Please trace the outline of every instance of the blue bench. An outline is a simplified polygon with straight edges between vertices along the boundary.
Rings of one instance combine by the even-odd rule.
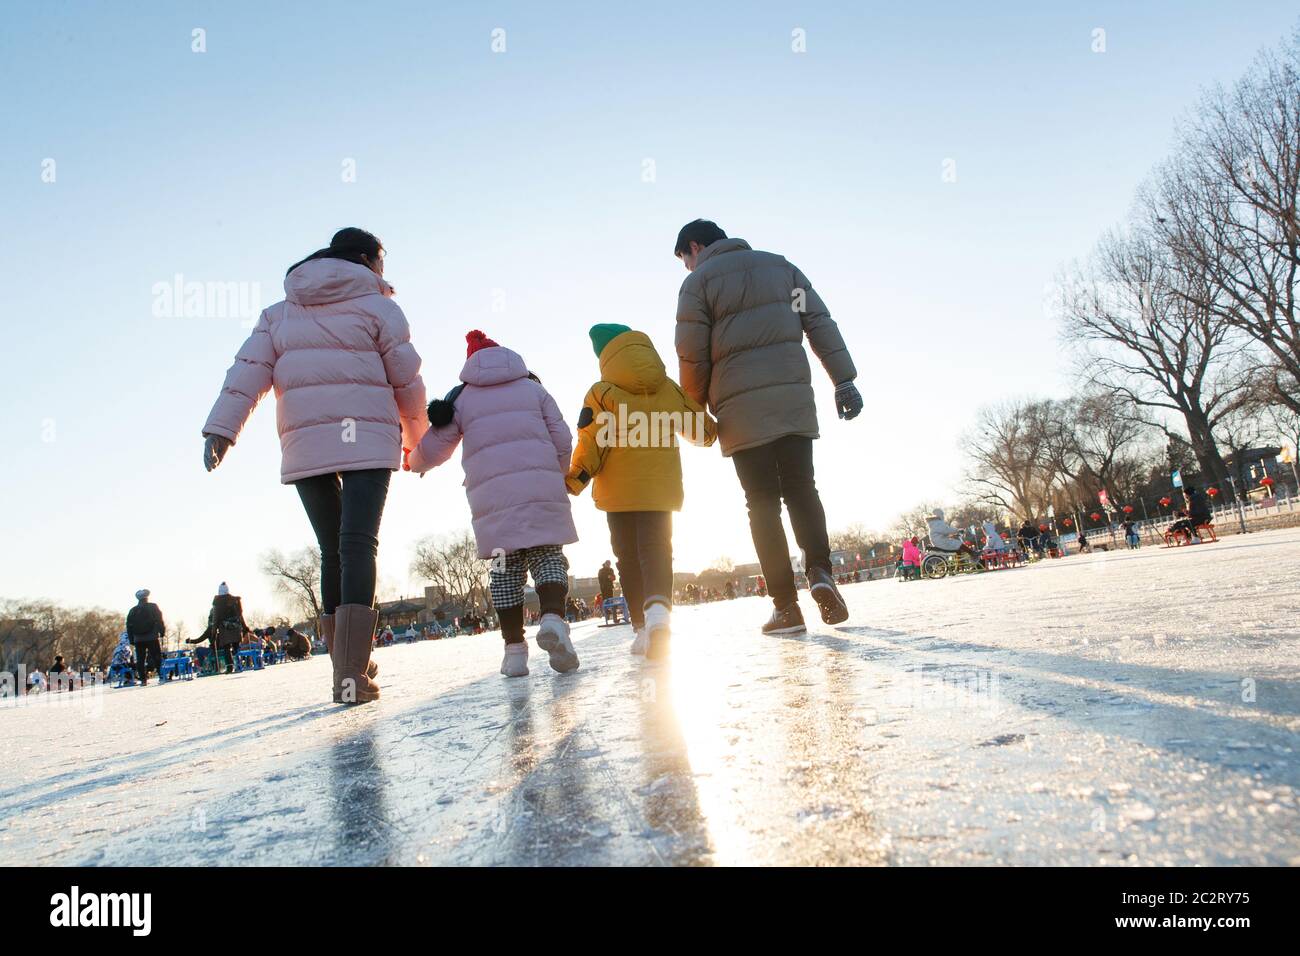
[[[259,647],[239,647],[236,656],[236,671],[242,671],[248,669],[263,669],[262,653]]]
[[[164,682],[173,678],[192,680],[195,676],[193,659],[188,655],[181,655],[165,658],[160,665],[159,674],[160,681]]]
[[[606,622],[605,626],[611,626],[631,622],[625,597],[620,596],[607,599],[602,603],[602,612]]]

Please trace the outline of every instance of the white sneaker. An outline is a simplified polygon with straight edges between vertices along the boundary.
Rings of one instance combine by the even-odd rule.
[[[632,655],[643,656],[646,654],[648,639],[648,633],[646,628],[643,624],[641,627],[635,628],[635,638],[630,648]]]
[[[508,677],[520,677],[527,676],[529,672],[527,665],[529,650],[526,642],[506,643],[500,673]]]
[[[569,624],[558,615],[550,613],[542,615],[536,639],[539,647],[548,652],[552,669],[562,673],[569,672],[579,667],[579,659],[569,637]]]
[[[644,630],[647,636],[646,653],[647,660],[657,660],[667,656],[671,637],[670,616],[670,609],[662,603],[656,602],[646,607]]]

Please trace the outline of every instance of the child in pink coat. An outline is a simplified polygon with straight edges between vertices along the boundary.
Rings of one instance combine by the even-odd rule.
[[[905,539],[902,545],[902,560],[905,577],[919,577],[922,559],[919,547],[919,540],[916,535],[909,539]]]
[[[568,563],[561,546],[578,541],[565,482],[572,449],[572,437],[555,402],[518,355],[475,330],[467,334],[467,360],[460,374],[461,384],[427,408],[431,427],[409,456],[409,469],[421,474],[447,461],[457,446],[464,442],[461,459],[479,557],[491,559],[490,590],[506,645],[500,672],[509,677],[527,676],[528,646],[524,638],[524,584],[531,573],[541,607],[537,644],[548,652],[552,669],[565,673],[580,666],[564,614],[568,588]]]

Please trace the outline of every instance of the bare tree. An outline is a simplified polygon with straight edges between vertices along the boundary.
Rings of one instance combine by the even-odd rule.
[[[56,652],[64,655],[67,663],[72,670],[82,672],[98,667],[107,667],[122,629],[122,618],[119,614],[100,609],[87,609],[67,612],[57,634]]]
[[[84,609],[66,608],[49,601],[6,601],[0,602],[0,670],[15,672],[20,665],[28,669],[48,667],[56,654],[63,654],[70,669],[81,671],[107,665],[124,623],[123,615],[102,609]]]
[[[275,548],[265,553],[262,559],[262,572],[272,579],[275,591],[284,598],[295,612],[319,625],[322,609],[320,594],[320,577],[321,555],[318,547],[309,546],[287,555]]]
[[[1219,320],[1250,337],[1258,347],[1255,381],[1268,387],[1274,401],[1300,414],[1300,321],[1296,307],[1297,280],[1300,275],[1300,226],[1297,222],[1297,202],[1300,198],[1300,32],[1298,28],[1278,50],[1263,52],[1245,77],[1231,88],[1216,87],[1205,96],[1193,120],[1184,126],[1176,159],[1165,165],[1145,199],[1149,217],[1159,230],[1160,240],[1206,282],[1180,290],[1195,308],[1212,312]]]
[[[1231,372],[1240,350],[1231,339],[1232,330],[1217,307],[1208,303],[1214,296],[1204,280],[1168,251],[1148,228],[1135,227],[1128,232],[1112,231],[1102,239],[1087,267],[1077,267],[1060,281],[1064,336],[1069,340],[1090,347],[1091,383],[1117,395],[1139,409],[1156,409],[1175,413],[1182,419],[1203,474],[1220,481],[1226,472],[1214,435],[1214,426],[1230,406],[1240,382]]]
[[[1073,506],[1080,498],[1094,499],[1103,487],[1120,500],[1134,493],[1147,468],[1146,462],[1153,452],[1149,442],[1153,429],[1149,423],[1134,415],[1132,406],[1116,392],[1100,390],[1052,403],[1053,415],[1047,425],[1049,434],[1048,453],[1054,470],[1073,485],[1067,498]]]
[[[488,566],[486,561],[478,556],[476,541],[470,531],[464,530],[453,534],[427,537],[417,542],[411,567],[413,575],[441,589],[448,599],[467,605],[479,603],[490,608],[491,603],[487,588]]]
[[[870,551],[873,545],[881,540],[881,535],[869,531],[860,523],[856,523],[846,528],[833,532],[829,536],[829,543],[833,551],[850,551],[858,553],[865,553]]]
[[[979,412],[974,430],[962,439],[963,450],[969,462],[967,477],[974,499],[1001,510],[1027,517],[1043,513],[1050,499],[1050,488],[1057,475],[1051,453],[1053,411],[1051,403],[1033,400],[1016,400],[983,409]]]

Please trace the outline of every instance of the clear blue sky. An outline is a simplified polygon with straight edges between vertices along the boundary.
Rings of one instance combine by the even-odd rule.
[[[675,294],[685,272],[670,251],[679,225],[698,215],[801,266],[829,304],[857,360],[868,410],[853,424],[835,420],[828,381],[817,380],[824,432],[815,454],[831,526],[882,526],[920,499],[951,499],[962,466],[954,444],[979,402],[1022,393],[1065,394],[1079,373],[1043,312],[1044,288],[1061,262],[1085,253],[1101,231],[1124,215],[1139,180],[1170,150],[1173,124],[1206,84],[1239,76],[1259,48],[1277,42],[1296,22],[1294,3],[1000,4],[995,12],[936,2],[896,13],[848,4],[544,4],[67,3],[8,6],[0,39],[3,332],[0,594],[121,608],[146,584],[170,615],[197,629],[217,583],[227,579],[253,612],[278,608],[256,565],[264,549],[308,545],[312,535],[293,490],[279,485],[273,401],[260,408],[226,463],[212,476],[202,471],[200,427],[246,329],[241,319],[155,317],[154,283],[185,280],[260,284],[262,306],[279,299],[284,269],[347,224],[378,233],[432,393],[451,387],[464,357],[463,333],[474,326],[521,352],[573,417],[598,369],[585,332],[592,322],[620,321],[650,333],[671,367]],[[720,554],[750,560],[747,522],[734,472],[715,450],[684,449],[688,503],[678,522],[678,567],[698,570]],[[380,573],[385,590],[410,593],[410,546],[421,535],[468,526],[458,461],[422,480],[396,475],[383,529]],[[576,572],[590,574],[609,551],[605,523],[585,496],[574,504],[583,541],[569,550]],[[807,53],[791,52],[793,29],[806,30]],[[193,28],[206,30],[206,53],[191,52]],[[1091,52],[1095,27],[1106,29],[1106,53]],[[491,52],[493,29],[505,29],[506,52]],[[941,163],[956,160],[957,182],[942,182]],[[344,160],[356,161],[356,182],[341,181]],[[44,160],[55,160],[55,182],[42,182]]]

